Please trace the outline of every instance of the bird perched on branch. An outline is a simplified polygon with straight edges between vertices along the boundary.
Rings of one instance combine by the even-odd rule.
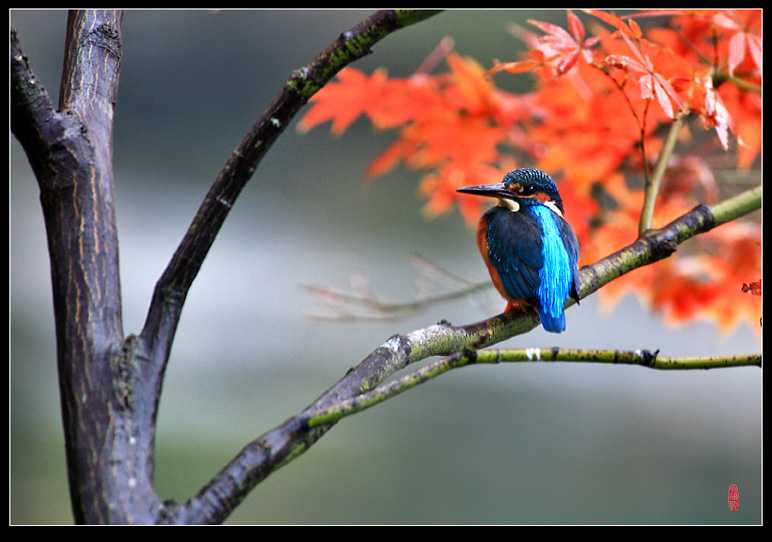
[[[563,204],[555,183],[548,175],[538,169],[520,168],[509,172],[501,183],[458,188],[458,192],[488,197],[497,198],[497,204],[483,214],[477,229],[477,243],[494,285],[508,303],[505,312],[516,308],[522,310],[532,307],[537,311],[544,329],[557,334],[565,330],[564,305],[569,296],[578,303],[580,299],[578,276],[579,247],[575,234],[563,217]]]

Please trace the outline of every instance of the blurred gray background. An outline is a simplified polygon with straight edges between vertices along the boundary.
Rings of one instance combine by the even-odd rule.
[[[757,368],[685,372],[658,372],[641,368],[550,363],[474,367],[453,372],[339,424],[305,454],[258,486],[226,522],[239,524],[757,524],[761,517],[761,371]],[[409,256],[416,251],[452,272],[478,282],[487,279],[473,237],[457,211],[429,221],[421,215],[422,200],[416,195],[417,173],[400,168],[371,184],[362,183],[363,170],[394,139],[359,121],[340,138],[331,137],[327,124],[301,136],[291,125],[268,154],[229,217],[188,297],[167,373],[157,432],[157,488],[163,498],[186,500],[247,443],[302,409],[393,334],[423,328],[445,318],[455,324],[476,322],[504,308],[494,291],[472,299],[434,306],[407,319],[381,323],[327,323],[310,319],[306,312],[320,306],[299,287],[311,281],[346,289],[352,276],[365,276],[378,293],[397,302],[411,300],[417,275]],[[124,54],[115,122],[115,165],[125,333],[140,332],[153,288],[209,186],[237,144],[294,69],[306,64],[339,35],[369,15],[366,11],[257,11],[127,11],[123,31]],[[10,434],[10,523],[32,524],[71,523],[58,395],[49,266],[37,185],[21,148],[11,135]],[[630,295],[610,312],[600,311],[594,296],[568,311],[568,330],[559,336],[538,330],[503,344],[510,347],[553,346],[659,350],[666,355],[712,355],[760,351],[760,338],[745,326],[726,336],[708,321],[672,329]],[[523,47],[507,33],[507,24],[533,18],[565,25],[565,11],[451,11],[387,37],[355,67],[368,73],[382,65],[394,76],[410,75],[444,36],[454,37],[456,50],[490,67],[492,59],[509,60]],[[9,16],[33,68],[56,101],[61,71],[66,11],[12,11]],[[726,496],[730,483],[739,486],[740,510],[730,513]]]

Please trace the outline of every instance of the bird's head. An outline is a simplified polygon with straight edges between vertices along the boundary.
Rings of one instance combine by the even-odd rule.
[[[555,184],[549,175],[537,169],[531,168],[520,168],[509,172],[500,183],[486,185],[470,186],[457,189],[458,192],[498,198],[501,206],[507,207],[515,211],[519,210],[520,202],[524,197],[538,200],[561,216],[563,215],[563,206],[561,197]]]

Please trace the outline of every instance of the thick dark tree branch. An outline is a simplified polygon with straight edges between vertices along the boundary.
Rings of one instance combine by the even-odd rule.
[[[169,351],[187,293],[229,211],[266,152],[303,105],[343,67],[370,52],[370,47],[388,34],[433,15],[434,11],[396,10],[381,11],[341,36],[310,64],[294,72],[275,99],[233,153],[210,190],[156,287],[142,334],[124,339],[122,330],[117,238],[113,202],[112,155],[112,122],[120,69],[122,11],[74,11],[69,18],[60,105],[58,112],[24,59],[15,31],[11,31],[12,131],[25,149],[40,186],[51,259],[60,382],[74,516],[78,523],[164,523],[166,510],[153,488],[155,420]],[[230,498],[214,515],[221,520],[238,502]],[[243,494],[254,485],[242,484]]]
[[[130,353],[123,343],[117,236],[115,225],[112,167],[112,122],[121,62],[121,33],[123,14],[119,11],[72,12],[68,20],[66,49],[59,111],[30,69],[13,31],[11,35],[11,129],[24,148],[38,180],[50,255],[60,388],[72,506],[77,523],[148,522],[154,517],[151,511],[159,502],[152,489],[152,441],[154,432],[138,421],[130,393],[137,379]]]
[[[155,289],[145,325],[140,335],[123,338],[117,241],[113,203],[112,154],[112,118],[120,69],[122,13],[111,11],[73,13],[68,20],[67,48],[59,111],[28,67],[13,30],[11,34],[11,117],[13,133],[23,145],[39,183],[51,258],[58,362],[70,481],[75,520],[87,523],[220,523],[260,481],[307,449],[334,425],[313,418],[366,393],[409,364],[437,355],[447,356],[471,346],[492,345],[539,325],[535,313],[508,313],[471,325],[455,327],[445,323],[391,338],[301,413],[249,444],[195,496],[184,504],[162,503],[153,487],[155,420],[168,355],[186,295],[232,205],[270,146],[306,101],[345,65],[369,52],[369,47],[394,30],[427,17],[431,12],[381,11],[342,36],[309,65],[296,71],[236,150],[216,180]],[[671,255],[684,240],[760,207],[760,188],[714,208],[700,206],[661,229],[644,233],[634,244],[581,271],[581,290],[584,298],[621,274]]]
[[[169,522],[194,523],[216,523],[222,521],[251,489],[270,474],[303,452],[331,428],[340,416],[334,415],[322,419],[336,420],[327,423],[319,422],[321,412],[325,416],[363,397],[396,372],[416,362],[435,356],[449,356],[470,347],[478,348],[495,344],[531,330],[540,323],[535,312],[511,311],[474,324],[457,327],[445,322],[403,335],[395,335],[361,362],[305,410],[248,445],[190,501],[178,507],[170,507]],[[582,297],[587,297],[615,278],[640,267],[654,263],[673,254],[679,245],[694,236],[708,231],[728,221],[761,208],[761,191],[760,187],[730,199],[712,208],[701,205],[658,230],[649,230],[632,244],[594,264],[584,267],[580,272]]]
[[[209,191],[169,264],[157,284],[145,325],[140,336],[140,346],[143,354],[162,371],[167,360],[173,338],[187,293],[219,231],[241,191],[254,173],[264,155],[303,105],[340,70],[352,62],[370,53],[370,47],[394,31],[434,15],[435,11],[407,10],[385,10],[376,13],[355,27],[343,34],[308,65],[295,71],[275,98],[232,154]]]

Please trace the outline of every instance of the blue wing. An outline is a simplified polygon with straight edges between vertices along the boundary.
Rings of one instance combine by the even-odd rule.
[[[523,212],[515,212],[499,207],[495,207],[487,212],[487,239],[490,264],[497,270],[501,282],[508,296],[513,300],[524,300],[533,305],[536,300],[536,292],[540,282],[539,271],[543,266],[541,231],[539,225],[533,217]]]
[[[575,236],[569,226],[560,216],[544,206],[535,206],[531,208],[542,228],[542,250],[544,265],[540,272],[540,283],[537,293],[538,302],[537,307],[543,327],[548,331],[561,333],[565,328],[564,305],[570,294],[578,301],[578,271],[577,267],[578,247]]]
[[[487,239],[490,264],[496,269],[503,287],[512,300],[522,299],[537,309],[543,326],[547,331],[560,333],[565,329],[564,303],[569,295],[579,302],[578,271],[579,250],[575,235],[565,220],[548,208],[534,201],[528,201],[516,212],[499,207],[488,210],[487,217]]]
[[[574,232],[568,223],[563,219],[558,220],[562,239],[564,243],[565,248],[568,253],[572,276],[571,287],[569,294],[578,304],[581,297],[579,281],[579,271],[578,264],[580,257],[580,253],[578,241]]]

